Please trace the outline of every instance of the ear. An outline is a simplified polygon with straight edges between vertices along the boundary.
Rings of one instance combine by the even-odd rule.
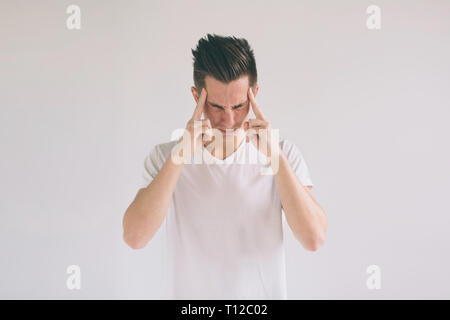
[[[253,89],[253,93],[255,98],[256,98],[257,92],[258,94],[259,86],[256,84],[254,88]]]
[[[198,104],[199,98],[199,96],[197,90],[193,85],[191,88],[191,90],[192,94],[196,103],[197,104]]]
[[[258,84],[257,84],[253,87],[252,88],[253,94],[256,99],[256,96],[258,92],[259,88]],[[249,107],[250,106],[244,122],[248,121],[250,114],[250,113],[252,110],[252,109],[249,103]]]

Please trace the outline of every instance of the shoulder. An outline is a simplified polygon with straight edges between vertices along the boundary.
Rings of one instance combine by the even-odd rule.
[[[292,145],[292,142],[290,140],[286,139],[280,139],[279,145],[281,146],[279,147],[286,148],[284,147],[288,146]]]
[[[155,148],[160,154],[166,158],[170,155],[171,151],[176,144],[177,144],[177,140],[175,140],[171,141],[162,143],[156,145]]]
[[[165,162],[170,155],[172,149],[177,143],[176,139],[175,141],[171,141],[158,144],[154,145],[154,146],[151,150],[147,156],[148,159],[151,159],[158,162]]]
[[[144,178],[142,188],[145,188],[156,176],[163,166],[170,154],[171,149],[176,143],[176,141],[171,141],[169,142],[161,143],[153,146],[151,150],[146,156],[144,160],[144,166],[142,176]]]
[[[280,148],[286,156],[291,156],[300,155],[301,157],[301,153],[298,147],[291,141],[287,139],[281,139],[279,143]]]
[[[286,139],[282,139],[279,144],[280,144],[280,149],[281,151],[286,157],[294,169],[300,168],[306,166],[305,160],[303,154],[295,143],[291,141]]]
[[[298,147],[291,141],[285,139],[280,141],[280,150],[284,153],[290,164],[292,168],[301,181],[305,186],[313,186],[309,170],[302,153]]]
[[[173,141],[165,142],[154,145],[152,149],[150,151],[145,158],[145,162],[147,163],[151,163],[154,165],[158,166],[162,166],[166,161],[169,157],[173,147],[177,144],[176,140]]]

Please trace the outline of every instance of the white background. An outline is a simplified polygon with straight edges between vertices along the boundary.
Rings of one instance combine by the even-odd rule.
[[[122,241],[122,217],[140,185],[144,158],[155,144],[168,141],[174,129],[184,128],[196,105],[189,89],[193,85],[191,50],[200,38],[209,33],[247,38],[255,52],[260,86],[257,101],[274,128],[279,128],[281,136],[297,143],[308,165],[314,185],[313,194],[325,210],[328,220],[327,243],[316,252],[305,251],[288,228],[286,234],[288,299],[381,299],[450,298],[449,245],[450,206],[448,202],[450,114],[450,1],[440,1],[75,1],[2,1],[0,5],[0,178],[0,271],[0,299],[159,299],[161,292],[163,233],[159,232],[145,249],[133,251]],[[81,290],[68,290],[66,268],[73,263],[81,267]],[[81,7],[81,30],[68,30],[66,9],[71,3]],[[366,8],[373,3],[381,8],[381,30],[368,30]],[[368,290],[366,268],[373,264],[381,267],[381,290]]]

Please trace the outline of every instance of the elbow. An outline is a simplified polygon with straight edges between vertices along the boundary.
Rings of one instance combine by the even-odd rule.
[[[315,252],[316,251],[325,244],[325,235],[324,233],[322,234],[317,236],[311,239],[311,240],[304,244],[304,247],[306,250]]]
[[[128,214],[128,210],[124,216],[122,222],[123,233],[122,238],[123,240],[130,248],[135,250],[144,248],[150,240],[147,241],[140,235],[134,231],[130,230],[129,223],[127,218]]]
[[[136,250],[145,248],[148,242],[149,241],[146,241],[141,238],[134,236],[130,236],[125,233],[124,232],[123,238],[124,242],[132,249]]]
[[[323,229],[319,231],[317,235],[310,240],[308,244],[305,248],[310,251],[316,251],[325,244],[325,240],[326,236],[325,236],[328,225],[327,220],[327,219],[324,212],[322,215],[323,219]]]
[[[305,248],[309,251],[313,251],[314,252],[318,250],[324,243],[324,240],[323,242],[321,241],[315,241],[313,242],[308,246]]]

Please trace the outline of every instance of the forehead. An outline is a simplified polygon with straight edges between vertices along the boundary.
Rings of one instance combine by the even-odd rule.
[[[246,75],[239,78],[228,83],[224,83],[210,76],[205,76],[205,86],[208,94],[207,99],[209,102],[225,106],[228,105],[235,105],[247,100],[247,94],[249,86],[248,76]]]

